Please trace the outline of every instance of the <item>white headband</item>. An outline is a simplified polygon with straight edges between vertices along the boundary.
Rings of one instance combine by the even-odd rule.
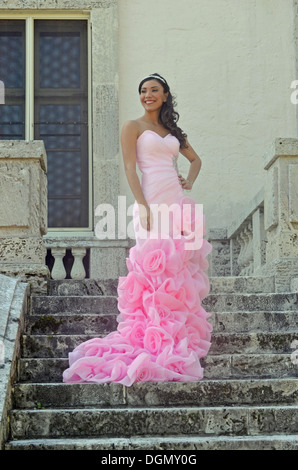
[[[151,78],[160,80],[166,84],[166,81],[162,78],[158,76],[154,75],[150,75],[148,76],[143,78],[141,81],[145,81],[143,80]]]

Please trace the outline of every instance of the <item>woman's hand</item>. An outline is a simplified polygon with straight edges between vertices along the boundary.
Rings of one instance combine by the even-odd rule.
[[[181,185],[184,190],[191,190],[192,188],[193,183],[188,180],[189,179],[185,179],[182,177],[183,176],[179,174],[178,177]]]
[[[140,203],[139,208],[139,213],[140,221],[142,226],[145,230],[150,231],[152,222],[152,215],[150,209],[151,208],[147,205],[141,205]]]

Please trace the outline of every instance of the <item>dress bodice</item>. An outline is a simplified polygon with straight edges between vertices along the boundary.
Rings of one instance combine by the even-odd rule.
[[[174,136],[170,134],[163,137],[151,130],[145,130],[139,137],[137,141],[137,164],[142,174],[141,186],[147,203],[164,203],[171,204],[185,195],[178,179],[177,162],[180,147],[178,139]]]

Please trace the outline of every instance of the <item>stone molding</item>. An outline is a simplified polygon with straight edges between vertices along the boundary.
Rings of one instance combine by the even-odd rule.
[[[109,8],[117,5],[117,0],[53,0],[3,0],[1,3],[1,9],[6,10],[14,10],[12,9],[21,10],[50,9],[61,10],[78,10],[85,9],[87,10],[95,8]]]

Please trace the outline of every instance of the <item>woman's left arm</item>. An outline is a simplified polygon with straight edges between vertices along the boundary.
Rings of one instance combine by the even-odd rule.
[[[180,153],[187,158],[190,162],[190,166],[187,178],[185,179],[180,175],[179,174],[179,179],[183,189],[187,190],[191,190],[194,182],[196,179],[201,169],[202,163],[201,159],[200,158],[191,146],[187,140],[186,142],[187,148],[180,149]]]

